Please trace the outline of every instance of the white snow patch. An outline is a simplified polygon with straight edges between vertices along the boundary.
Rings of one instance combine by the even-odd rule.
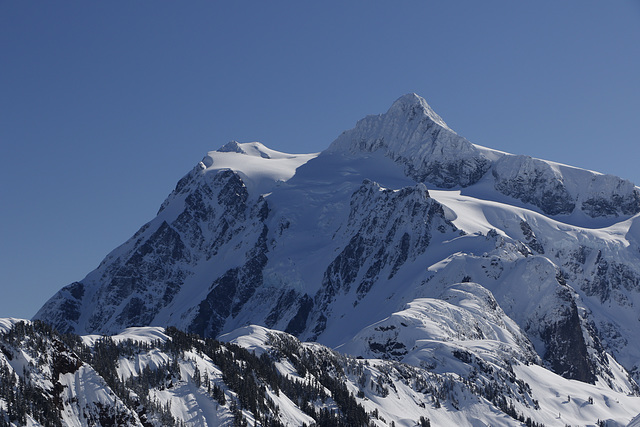
[[[118,334],[109,336],[114,342],[119,342],[129,340],[140,342],[148,343],[150,344],[156,341],[165,342],[169,339],[169,336],[164,333],[164,328],[160,327],[130,327]],[[101,335],[91,334],[81,336],[83,343],[88,346],[93,346],[98,339],[105,338]]]
[[[21,322],[30,323],[30,321],[25,319],[13,318],[0,318],[0,334],[2,334],[6,333],[17,323]]]
[[[201,164],[205,172],[217,171],[227,169],[233,170],[238,173],[251,193],[262,194],[270,192],[277,183],[289,180],[295,173],[297,168],[319,155],[319,153],[303,154],[288,154],[269,149],[259,142],[239,143],[234,141],[215,151],[208,152]]]
[[[257,356],[269,350],[270,346],[265,345],[269,338],[269,334],[275,333],[264,327],[256,325],[249,325],[237,329],[229,333],[219,336],[218,340],[235,344],[245,348],[250,351],[254,351]]]

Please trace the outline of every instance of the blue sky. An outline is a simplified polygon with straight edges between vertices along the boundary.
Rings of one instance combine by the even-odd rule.
[[[59,288],[86,275],[112,250],[152,217],[180,177],[190,170],[205,154],[231,140],[260,141],[271,148],[287,152],[311,152],[324,150],[336,136],[366,115],[382,113],[402,94],[414,91],[424,97],[452,128],[474,143],[514,153],[530,155],[616,175],[639,183],[640,81],[640,0],[609,2],[581,0],[522,2],[502,1],[199,2],[141,1],[124,2],[36,1],[0,1],[0,207],[0,316],[31,317]]]

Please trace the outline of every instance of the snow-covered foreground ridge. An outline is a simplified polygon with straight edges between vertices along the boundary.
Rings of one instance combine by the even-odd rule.
[[[83,279],[59,290],[34,317],[65,333],[110,335],[129,327],[170,326],[213,339],[248,325],[260,325],[358,357],[405,363],[435,375],[446,375],[447,360],[455,360],[458,375],[478,375],[484,365],[511,372],[509,365],[538,366],[564,378],[617,393],[637,394],[640,377],[640,188],[620,178],[525,156],[513,155],[473,144],[453,132],[419,95],[411,94],[399,98],[384,115],[368,116],[338,137],[323,153],[299,155],[276,152],[259,143],[229,143],[205,156],[177,185],[161,206],[158,214]]]
[[[563,378],[536,364],[499,358],[480,359],[471,351],[460,349],[452,354],[445,349],[438,349],[438,368],[411,365],[391,360],[352,358],[315,343],[302,343],[291,335],[258,326],[246,326],[221,337],[221,341],[205,339],[170,328],[145,327],[128,329],[111,337],[60,335],[42,322],[5,322],[0,318],[3,328],[0,334],[0,420],[4,425],[135,425],[156,426],[179,425],[217,426],[245,425],[286,426],[318,425],[375,426],[458,425],[462,426],[563,425],[595,425],[599,421],[612,425],[626,425],[640,410],[640,398],[599,386]]]

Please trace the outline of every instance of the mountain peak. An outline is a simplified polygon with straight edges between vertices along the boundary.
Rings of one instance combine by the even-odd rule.
[[[463,145],[472,146],[469,142],[458,136],[428,104],[424,99],[413,92],[399,97],[384,114],[370,115],[357,122],[355,128],[344,132],[330,146],[329,151],[370,152],[384,148],[392,158],[397,158],[399,154],[412,154],[408,157],[415,157],[417,151],[421,152],[427,147],[438,145],[437,140],[464,140]],[[456,153],[459,147],[454,143]]]
[[[423,98],[413,93],[398,98],[385,114],[368,116],[358,122],[354,128],[343,133],[333,142],[327,151],[349,153],[356,156],[377,151],[392,159],[404,168],[406,175],[420,182],[427,182],[441,188],[451,188],[455,186],[466,187],[478,181],[490,167],[490,162],[478,148],[449,128],[440,116],[436,114]]]
[[[434,122],[443,127],[449,130],[451,130],[441,117],[429,106],[425,99],[414,93],[408,93],[397,99],[392,105],[387,112],[386,116],[393,116],[400,115],[404,116],[409,115],[409,119],[417,116],[426,116]]]

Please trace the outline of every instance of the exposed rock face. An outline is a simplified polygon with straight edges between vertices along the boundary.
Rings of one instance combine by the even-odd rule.
[[[421,184],[396,191],[382,188],[374,182],[365,181],[358,191],[352,196],[350,213],[345,232],[352,236],[348,245],[343,251],[329,266],[325,274],[325,288],[348,291],[357,277],[359,271],[365,263],[371,263],[357,289],[360,298],[368,292],[377,279],[381,271],[390,266],[387,278],[391,279],[405,262],[413,260],[429,246],[434,229],[442,233],[456,231],[455,226],[445,218],[442,206],[431,198],[425,186]]]
[[[634,215],[640,212],[640,190],[630,182],[611,175],[593,175],[587,191],[588,196],[583,200],[581,209],[588,215],[593,218],[600,217],[616,217],[622,215]]]
[[[601,250],[597,255],[594,263],[590,268],[594,273],[589,280],[585,280],[582,288],[588,296],[597,296],[603,304],[604,303],[613,299],[619,304],[624,305],[630,303],[625,295],[631,292],[636,292],[640,291],[640,275],[637,270],[630,266],[612,259],[605,259]]]
[[[587,171],[575,169],[526,156],[505,155],[493,164],[492,173],[495,179],[494,188],[501,193],[537,207],[546,215],[569,215],[578,208],[591,218],[625,216],[634,215],[640,212],[640,192],[631,182],[609,175],[602,175]]]
[[[521,221],[520,226],[524,236],[525,241],[531,249],[539,254],[543,254],[545,253],[543,245],[537,240],[537,237],[529,224],[525,221]]]
[[[575,209],[575,201],[566,188],[561,174],[544,161],[525,156],[505,156],[494,165],[492,172],[495,178],[495,188],[502,193],[514,198],[538,207],[545,213],[550,215],[569,214]]]
[[[236,317],[243,306],[254,294],[256,290],[262,286],[263,282],[262,271],[267,262],[267,255],[268,249],[266,245],[267,228],[265,226],[255,246],[246,255],[247,261],[243,266],[228,270],[224,275],[214,281],[207,296],[198,306],[198,313],[189,327],[190,330],[202,336],[209,336],[214,337],[219,334],[228,316]]]
[[[501,193],[537,207],[546,215],[569,215],[579,208],[585,214],[591,218],[628,216],[640,213],[640,192],[630,181],[609,175],[602,175],[557,164],[525,156],[504,155],[492,165],[495,189]]]
[[[160,226],[145,242],[138,246],[123,264],[118,268],[117,272],[105,287],[100,288],[96,296],[102,303],[90,317],[88,323],[88,329],[94,331],[100,329],[103,325],[104,319],[114,318],[119,324],[149,324],[160,307],[171,301],[175,294],[180,288],[187,273],[177,266],[191,262],[191,253],[182,241],[179,233],[164,220]]]
[[[78,282],[64,289],[43,308],[37,316],[45,319],[60,318],[56,325],[61,331],[115,332],[127,326],[152,324],[156,316],[173,301],[187,279],[194,274],[194,266],[213,257],[237,235],[249,229],[255,230],[268,213],[267,203],[261,198],[253,202],[248,201],[248,192],[242,180],[235,172],[228,170],[202,176],[202,167],[197,167],[177,184],[176,188],[163,205],[157,218],[144,226],[127,242],[107,258],[96,272],[84,279],[99,285],[87,293],[87,284]],[[266,228],[252,250],[246,254],[250,259],[243,268],[232,269],[218,281],[229,284],[234,271],[259,287],[259,281],[255,281],[266,258]],[[237,298],[246,301],[251,291],[244,289],[238,289]],[[193,329],[204,332],[203,320],[194,321]],[[85,310],[83,321],[80,311],[82,305],[92,307],[91,312]],[[207,310],[203,301],[201,318]]]
[[[314,299],[316,309],[314,333],[315,337],[324,331],[326,314],[332,302],[341,295],[355,297],[354,305],[364,298],[374,285],[393,279],[401,267],[412,262],[427,250],[434,233],[454,233],[458,230],[445,216],[442,206],[430,197],[424,184],[403,188],[397,191],[384,189],[374,182],[365,181],[351,198],[349,217],[344,231],[345,235],[350,236],[348,243],[328,266],[324,274],[321,287]]]
[[[558,373],[566,378],[574,379],[585,382],[592,383],[597,379],[595,369],[589,356],[587,347],[585,342],[576,304],[571,295],[570,290],[565,287],[559,287],[556,292],[559,298],[563,303],[554,309],[553,316],[550,321],[544,322],[540,330],[540,335],[546,347],[544,358],[550,365],[553,371]]]
[[[66,286],[56,293],[47,303],[48,308],[47,313],[47,321],[56,327],[62,333],[70,333],[77,330],[80,317],[82,313],[82,303],[85,291],[84,285],[80,282],[75,282]]]

